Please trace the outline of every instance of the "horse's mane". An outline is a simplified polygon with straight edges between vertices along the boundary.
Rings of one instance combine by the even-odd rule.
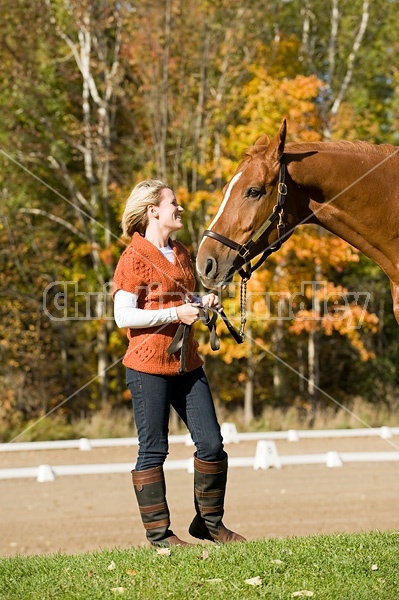
[[[293,142],[285,144],[285,153],[298,153],[331,151],[372,154],[376,154],[384,156],[388,156],[399,151],[398,147],[388,144],[382,144],[378,145],[363,141],[351,141],[342,140],[338,141],[314,142]],[[241,157],[240,164],[255,157],[259,152],[266,152],[268,145],[258,144],[247,149]]]
[[[389,144],[382,144],[378,145],[363,141],[352,141],[340,140],[340,141],[288,143],[285,148],[285,152],[292,152],[323,151],[335,151],[370,154],[376,154],[386,156],[391,154],[395,150],[399,151],[399,148]]]

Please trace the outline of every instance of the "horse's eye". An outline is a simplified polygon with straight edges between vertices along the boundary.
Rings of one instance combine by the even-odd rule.
[[[248,188],[245,195],[249,198],[257,198],[261,195],[261,191],[259,188],[251,187],[252,188]]]

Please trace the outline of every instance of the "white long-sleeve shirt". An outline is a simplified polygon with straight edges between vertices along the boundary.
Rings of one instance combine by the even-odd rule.
[[[123,290],[118,290],[115,295],[114,300],[114,316],[116,324],[120,328],[138,328],[153,327],[169,323],[179,321],[178,317],[176,307],[166,308],[154,310],[137,308],[138,295]]]

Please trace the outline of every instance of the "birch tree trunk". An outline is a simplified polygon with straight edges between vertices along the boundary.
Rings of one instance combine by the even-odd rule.
[[[266,352],[261,352],[258,356],[255,352],[256,345],[253,336],[253,330],[250,322],[247,322],[246,337],[248,351],[247,352],[245,373],[244,406],[244,424],[247,428],[254,419],[254,403],[255,381],[255,377],[258,366],[266,355]]]
[[[332,0],[330,12],[330,24],[329,37],[325,44],[325,59],[318,66],[313,58],[317,44],[321,45],[317,33],[317,7],[313,10],[311,0],[306,0],[301,8],[302,24],[302,51],[305,59],[316,76],[326,83],[320,91],[321,101],[320,111],[323,123],[324,138],[330,139],[332,120],[338,112],[353,78],[355,63],[366,33],[370,15],[370,0],[363,0],[360,15],[360,22],[354,33],[348,30],[346,34],[348,39],[353,36],[353,41],[350,50],[343,49],[339,44],[339,35],[342,23],[339,0]]]
[[[97,303],[95,309],[98,321],[96,346],[97,362],[97,373],[101,402],[106,403],[108,396],[107,374],[109,359],[107,347],[110,324],[109,320],[111,307],[109,302],[104,302],[105,287],[112,277],[113,264],[104,264],[100,257],[100,248],[110,246],[112,236],[109,206],[110,166],[112,160],[111,139],[116,107],[116,99],[120,78],[120,54],[122,39],[122,13],[116,4],[111,10],[114,23],[113,37],[108,35],[106,29],[107,23],[93,14],[94,8],[90,2],[82,4],[65,0],[65,8],[71,17],[76,28],[76,32],[66,32],[53,14],[52,19],[58,35],[68,47],[79,71],[82,81],[81,107],[82,111],[82,135],[74,139],[69,136],[69,142],[82,157],[84,167],[85,191],[77,188],[73,176],[59,157],[51,155],[49,161],[52,167],[59,173],[70,193],[70,199],[75,209],[89,245],[91,261],[96,280]],[[48,6],[52,10],[51,1],[47,0]],[[110,52],[110,42],[114,44]]]
[[[272,350],[276,357],[273,364],[273,387],[275,403],[280,404],[283,398],[285,390],[283,369],[284,367],[279,359],[281,354],[283,342],[284,330],[283,326],[286,301],[282,296],[280,296],[277,303],[277,314],[272,335]]]
[[[313,319],[308,338],[308,393],[310,405],[310,409],[309,426],[312,427],[314,423],[316,415],[319,396],[318,392],[320,380],[319,379],[320,369],[319,358],[320,314],[319,284],[321,277],[321,271],[320,266],[316,263],[315,272],[315,280],[312,287],[312,309]]]

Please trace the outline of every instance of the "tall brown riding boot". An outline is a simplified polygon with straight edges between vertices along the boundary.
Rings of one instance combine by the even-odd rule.
[[[222,521],[224,513],[224,502],[227,479],[227,472],[228,464],[226,455],[223,461],[211,462],[203,461],[194,456],[194,485],[196,514],[189,528],[189,533],[194,537],[200,539],[205,539],[222,543],[226,543],[236,541],[246,541],[244,537],[226,528]]]
[[[143,524],[146,530],[146,536],[150,543],[155,546],[166,547],[177,545],[182,546],[190,545],[188,543],[181,540],[169,529],[170,523],[170,515],[165,495],[166,489],[163,468],[164,467],[160,466],[141,471],[132,470],[132,478]]]

